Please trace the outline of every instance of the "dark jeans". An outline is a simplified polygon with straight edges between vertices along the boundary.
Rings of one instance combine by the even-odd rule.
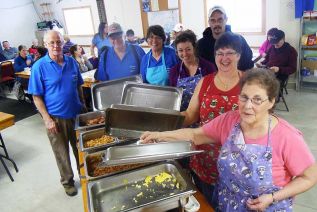
[[[198,190],[203,194],[210,206],[212,206],[215,211],[219,211],[217,210],[218,204],[218,192],[215,185],[208,184],[204,182],[193,172],[192,173],[192,177],[195,184]]]

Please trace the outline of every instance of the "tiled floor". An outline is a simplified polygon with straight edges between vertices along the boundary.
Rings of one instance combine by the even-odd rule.
[[[15,180],[12,183],[0,164],[0,212],[6,212],[78,212],[83,211],[81,189],[80,189],[78,176],[75,177],[76,183],[79,188],[79,194],[74,197],[68,197],[64,192],[63,188],[59,183],[59,175],[53,154],[43,126],[42,121],[38,114],[18,122],[14,126],[4,130],[1,132],[4,139],[10,155],[18,165],[19,170],[16,174],[11,164],[7,163]],[[317,159],[317,114],[316,110],[317,104],[317,93],[298,93],[294,91],[290,91],[286,99],[290,109],[290,112],[281,111],[285,108],[280,102],[277,113],[302,131],[309,146]],[[296,197],[295,212],[310,212],[317,211],[317,186],[309,191]],[[75,165],[73,157],[71,162]]]

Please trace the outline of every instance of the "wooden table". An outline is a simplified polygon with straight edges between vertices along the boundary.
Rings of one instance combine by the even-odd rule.
[[[0,113],[0,131],[13,125],[14,125],[15,121],[14,123],[14,118],[15,116],[13,115],[1,112]]]
[[[95,83],[98,82],[98,81],[92,78],[84,78],[84,85],[83,83],[82,87],[89,88]],[[21,71],[23,72],[19,72],[15,73],[15,76],[18,77],[25,79],[29,79],[30,77],[31,71]],[[94,71],[93,69],[92,71]]]

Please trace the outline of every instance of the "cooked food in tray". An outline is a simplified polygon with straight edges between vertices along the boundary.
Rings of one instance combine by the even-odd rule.
[[[135,164],[123,165],[113,166],[99,167],[99,164],[102,163],[102,153],[94,155],[92,155],[87,157],[87,167],[88,175],[92,177],[96,177],[119,172],[129,170],[147,165],[147,164],[144,163],[140,164]]]
[[[95,118],[91,119],[81,122],[81,125],[86,126],[90,126],[92,125],[105,123],[105,117],[103,116],[102,116]]]
[[[85,148],[98,146],[103,145],[110,143],[115,142],[115,138],[111,136],[105,135],[104,135],[100,137],[95,139],[88,140],[84,142],[84,146]]]

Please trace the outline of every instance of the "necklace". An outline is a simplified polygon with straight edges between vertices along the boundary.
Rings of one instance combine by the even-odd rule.
[[[235,78],[234,76],[231,81],[230,78],[226,84],[223,80],[222,81],[219,75],[217,74],[216,73],[216,77],[218,81],[222,84],[225,90],[228,90],[230,84]],[[239,77],[239,72],[238,75]]]

